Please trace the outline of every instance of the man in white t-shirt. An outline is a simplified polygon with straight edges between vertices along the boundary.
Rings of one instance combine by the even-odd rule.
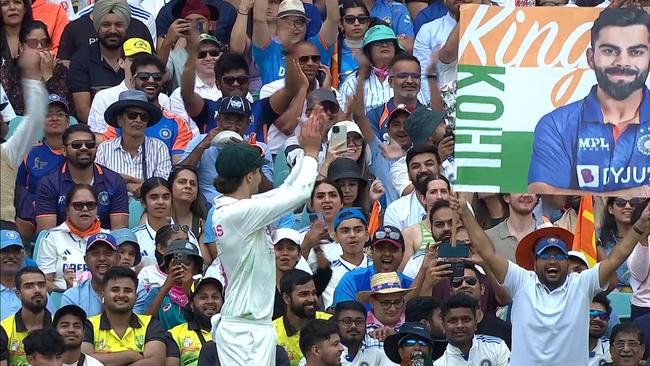
[[[453,198],[452,206],[458,209],[461,219],[468,231],[473,247],[500,284],[509,292],[513,300],[512,313],[512,345],[511,364],[516,365],[588,365],[588,352],[575,350],[588,350],[589,308],[594,296],[605,289],[616,270],[630,254],[639,240],[641,234],[650,230],[650,205],[646,205],[641,217],[607,257],[593,267],[579,273],[568,274],[568,251],[573,241],[573,233],[558,227],[543,228],[532,232],[521,240],[516,251],[517,265],[497,253],[494,246],[467,207],[465,199],[461,198],[459,202]]]
[[[103,364],[94,358],[81,352],[81,345],[84,333],[84,327],[87,317],[85,311],[76,305],[66,305],[58,310],[54,315],[52,325],[63,338],[64,342],[63,366],[102,366]]]

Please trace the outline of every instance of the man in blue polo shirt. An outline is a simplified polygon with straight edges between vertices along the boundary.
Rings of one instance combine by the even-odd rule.
[[[535,129],[533,150],[528,179],[530,192],[568,194],[577,190],[610,193],[650,185],[650,92],[645,86],[650,66],[650,16],[644,10],[635,8],[604,9],[595,21],[591,31],[591,47],[586,54],[589,65],[594,70],[598,84],[592,88],[585,99],[561,107],[541,118]],[[641,188],[631,193],[643,193]]]
[[[36,192],[35,206],[37,231],[49,229],[62,223],[66,219],[65,206],[67,192],[79,183],[91,184],[98,194],[99,203],[98,210],[98,217],[103,228],[114,230],[128,226],[128,198],[126,186],[122,177],[114,171],[95,163],[96,147],[95,136],[86,124],[77,124],[67,128],[63,135],[63,140],[66,161],[60,168],[52,172],[41,180]]]
[[[355,301],[358,292],[371,290],[370,280],[375,273],[396,272],[401,262],[405,248],[405,244],[403,236],[399,229],[392,226],[382,226],[374,233],[371,248],[373,260],[373,265],[363,268],[357,268],[345,274],[340,281],[335,290],[332,306],[336,306],[337,303],[344,301]],[[405,276],[401,272],[397,272],[401,281],[402,288],[409,288],[414,280],[409,277]],[[369,309],[371,305],[365,305]]]

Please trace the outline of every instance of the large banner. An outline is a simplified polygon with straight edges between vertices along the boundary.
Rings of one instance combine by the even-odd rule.
[[[642,10],[626,9],[607,10],[602,13],[600,8],[557,7],[551,8],[505,8],[481,5],[462,5],[456,107],[456,138],[455,155],[457,170],[455,189],[459,191],[488,192],[508,192],[577,190],[596,192],[613,192],[637,188],[650,185],[650,96],[646,87],[650,57],[650,34],[647,15]]]

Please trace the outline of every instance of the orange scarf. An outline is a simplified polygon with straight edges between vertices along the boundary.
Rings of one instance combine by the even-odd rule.
[[[86,230],[81,230],[75,227],[73,223],[69,219],[66,219],[66,223],[71,233],[81,238],[86,238],[92,235],[100,233],[101,227],[99,219],[96,219],[94,223]]]

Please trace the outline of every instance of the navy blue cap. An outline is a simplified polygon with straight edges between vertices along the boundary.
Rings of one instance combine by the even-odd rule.
[[[252,114],[252,106],[250,102],[245,98],[238,96],[230,96],[228,97],[223,97],[218,100],[219,106],[219,113],[228,113],[237,114],[241,115],[245,117],[250,117]]]
[[[94,245],[101,243],[105,243],[117,251],[118,248],[115,237],[113,235],[106,233],[98,233],[88,238],[86,248],[86,250],[90,249]]]
[[[541,254],[547,249],[553,247],[560,249],[563,253],[568,255],[568,249],[567,243],[555,237],[544,237],[538,241],[536,245],[534,250],[536,256]]]
[[[401,358],[398,351],[400,342],[405,338],[409,336],[414,336],[426,340],[431,344],[433,344],[433,340],[429,331],[423,323],[417,322],[407,322],[398,328],[398,333],[390,336],[385,339],[384,348],[385,353],[390,360],[395,363],[401,364]]]
[[[342,208],[338,213],[334,220],[333,226],[335,231],[341,223],[346,220],[351,219],[358,219],[362,221],[367,228],[368,224],[368,221],[362,211],[358,208]]]

